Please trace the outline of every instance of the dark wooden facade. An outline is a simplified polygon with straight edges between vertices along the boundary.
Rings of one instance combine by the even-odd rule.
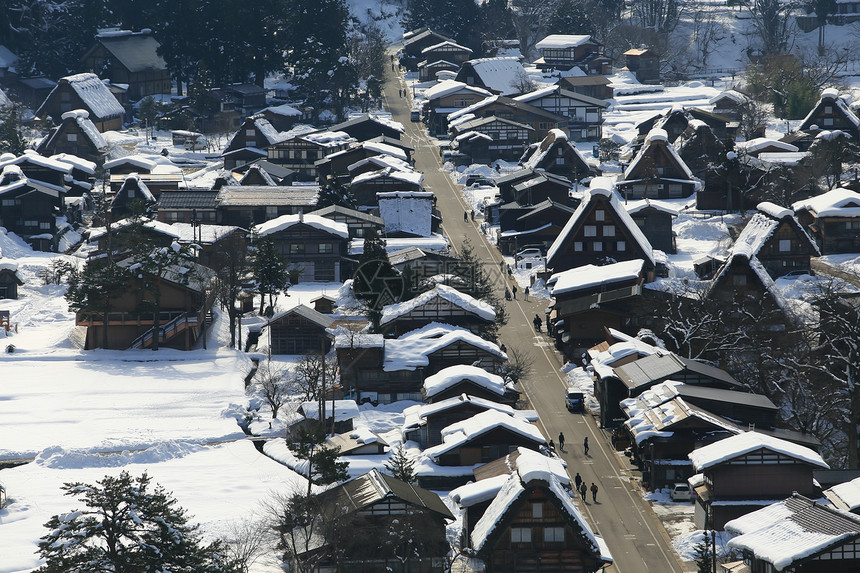
[[[836,89],[830,88],[823,91],[819,100],[816,105],[809,113],[798,128],[799,131],[804,131],[816,126],[821,130],[840,130],[848,133],[855,142],[860,138],[860,119],[841,97]]]
[[[17,271],[17,267],[13,268],[5,265],[0,265],[0,299],[18,299],[18,287],[23,285],[24,283]]]
[[[525,491],[511,504],[488,537],[483,547],[476,554],[485,561],[487,573],[522,573],[539,571],[593,573],[602,569],[607,564],[601,557],[599,549],[589,540],[581,525],[563,506],[556,493],[540,480],[534,480],[525,485]]]
[[[564,116],[545,110],[537,106],[511,98],[503,96],[498,96],[491,99],[487,99],[485,103],[472,109],[472,113],[478,118],[493,116],[514,121],[514,122],[531,126],[530,141],[535,142],[542,140],[553,129],[560,129],[566,133],[568,129],[568,118]]]
[[[122,31],[96,35],[95,42],[81,58],[82,65],[88,71],[101,74],[113,84],[128,84],[128,98],[132,101],[137,101],[148,95],[171,93],[171,78],[165,62],[157,53],[160,45],[150,31],[132,32]]]
[[[439,455],[435,462],[441,466],[470,466],[481,463],[486,463],[504,456],[516,451],[518,447],[523,447],[537,451],[540,446],[544,444],[545,440],[537,441],[530,437],[511,430],[502,426],[498,426],[478,435],[459,446]]]
[[[269,339],[269,346],[271,354],[285,355],[327,354],[331,346],[331,336],[325,331],[334,324],[331,318],[303,305],[299,305],[288,311],[273,316],[267,323]]]
[[[271,234],[276,249],[290,265],[298,269],[297,281],[342,282],[345,275],[344,261],[348,248],[348,238],[328,232],[302,222],[298,222],[288,228]]]
[[[37,110],[36,115],[41,118],[51,117],[55,125],[60,123],[63,114],[75,110],[83,110],[87,111],[91,120],[99,132],[121,129],[125,112],[121,104],[95,74],[89,73],[85,73],[61,78],[56,86]]]
[[[318,177],[315,165],[317,161],[324,158],[333,153],[346,149],[350,143],[350,139],[333,137],[329,141],[324,141],[319,137],[298,136],[278,142],[267,148],[268,161],[288,168],[296,172],[296,180],[314,180]]]
[[[658,249],[670,254],[676,253],[675,235],[672,229],[672,223],[677,214],[646,203],[643,207],[629,210],[631,217],[651,244],[653,248]]]

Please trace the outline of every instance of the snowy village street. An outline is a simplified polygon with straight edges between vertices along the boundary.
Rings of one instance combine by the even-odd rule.
[[[533,297],[526,303],[521,295],[517,300],[507,302],[508,322],[501,330],[500,340],[509,347],[521,347],[530,351],[535,359],[534,372],[521,386],[540,418],[540,424],[547,439],[555,439],[561,431],[566,437],[565,449],[559,453],[566,463],[571,479],[578,472],[587,484],[596,483],[600,489],[597,503],[581,501],[580,505],[596,532],[603,536],[612,551],[614,563],[605,570],[628,573],[649,571],[684,572],[663,528],[631,479],[626,460],[609,445],[607,434],[600,429],[594,417],[586,413],[569,413],[564,406],[563,395],[567,384],[561,371],[562,363],[545,332],[535,333],[531,318],[536,314],[543,317],[547,300]],[[415,150],[415,168],[424,174],[425,188],[434,192],[443,218],[443,229],[457,250],[468,239],[490,275],[496,277],[498,295],[501,299],[509,280],[499,269],[500,253],[473,222],[464,222],[462,214],[468,207],[447,172],[443,170],[437,147],[428,138],[422,124],[409,122],[410,98],[397,97],[403,80],[398,76],[388,78],[384,89],[386,102],[393,119],[402,123]],[[583,455],[583,440],[589,438],[589,456]]]

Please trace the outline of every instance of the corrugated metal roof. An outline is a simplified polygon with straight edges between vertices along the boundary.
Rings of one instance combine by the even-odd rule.
[[[217,205],[218,191],[202,190],[187,190],[185,191],[162,191],[159,198],[158,205],[160,209],[214,209]]]
[[[224,206],[236,206],[285,205],[308,206],[315,205],[319,192],[319,186],[225,186],[219,193],[219,205]]]
[[[441,500],[437,494],[386,475],[374,469],[367,473],[321,494],[323,504],[330,507],[347,508],[349,512],[358,511],[388,497],[395,497],[407,503],[425,508],[439,514],[447,519],[455,519],[450,511]]]

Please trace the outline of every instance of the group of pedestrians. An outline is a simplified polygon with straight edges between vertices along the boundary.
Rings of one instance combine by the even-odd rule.
[[[575,492],[579,494],[584,502],[587,494],[590,488],[593,502],[597,503],[597,495],[599,488],[593,481],[589,489],[579,473],[577,472],[574,479]],[[563,432],[559,432],[558,438],[559,450],[564,452],[565,438]],[[585,455],[588,455],[589,447],[588,437],[586,436],[583,441],[583,446]],[[551,438],[548,444],[553,451],[555,446]]]

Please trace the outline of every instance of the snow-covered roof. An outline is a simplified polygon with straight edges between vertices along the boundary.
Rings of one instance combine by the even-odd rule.
[[[294,215],[283,215],[255,226],[256,233],[260,236],[264,236],[284,230],[298,224],[304,224],[336,236],[346,239],[348,238],[348,224],[339,222],[320,216],[302,213]]]
[[[463,90],[485,96],[490,96],[492,93],[484,89],[473,86],[454,80],[444,80],[425,90],[423,96],[429,101],[447,96]]]
[[[829,465],[814,451],[806,447],[764,434],[753,432],[747,432],[726,438],[694,450],[688,456],[693,463],[696,472],[701,472],[711,467],[760,449],[766,449],[796,459],[801,462],[824,469],[829,469]]]
[[[753,155],[764,149],[771,147],[779,149],[788,152],[797,152],[800,150],[794,145],[769,138],[762,137],[749,140],[745,142],[737,142],[736,147],[740,150]]]
[[[19,165],[22,163],[29,163],[61,172],[67,174],[71,174],[73,167],[71,163],[43,156],[32,150],[26,150],[23,154],[17,157],[10,153],[0,156],[0,172],[8,165]]]
[[[765,201],[758,204],[756,207],[759,211],[779,220],[789,216],[794,216],[794,212],[790,209],[785,208],[770,202]]]
[[[569,140],[566,133],[559,129],[555,128],[550,130],[542,141],[536,144],[537,147],[530,157],[522,164],[523,168],[534,169],[538,168],[547,156],[547,154],[551,154],[557,149],[556,145],[564,146],[578,158],[583,165],[587,165],[587,163],[578,150]]]
[[[655,437],[671,437],[674,433],[671,428],[676,425],[690,418],[697,418],[715,427],[735,434],[741,433],[741,429],[735,424],[726,419],[689,404],[681,397],[677,397],[643,411],[625,421],[624,424],[638,444]]]
[[[8,193],[16,190],[24,186],[28,186],[52,197],[59,197],[66,192],[65,188],[26,177],[18,165],[10,164],[4,167],[0,173],[0,194]]]
[[[823,492],[826,498],[838,508],[845,511],[856,512],[860,507],[860,477],[853,480],[836,485]]]
[[[652,265],[655,264],[652,246],[636,223],[632,219],[616,193],[612,189],[612,182],[608,178],[599,177],[592,180],[589,188],[585,193],[582,201],[548,250],[547,255],[547,261],[551,260],[556,256],[567,237],[573,230],[579,221],[586,213],[591,202],[594,197],[605,197],[609,198],[609,204],[617,216],[619,222],[623,224],[646,256]]]
[[[796,202],[792,205],[793,211],[807,210],[813,212],[819,217],[860,217],[860,193],[844,188],[836,188],[826,193]]]
[[[446,237],[440,234],[434,234],[429,237],[385,238],[386,252],[394,252],[413,247],[421,249],[425,251],[431,251],[444,253],[448,251],[449,247]],[[349,247],[349,255],[359,255],[363,253],[364,247],[364,239],[360,238],[351,240]]]
[[[0,271],[8,271],[13,273],[19,284],[24,284],[23,278],[18,271],[18,267],[17,263],[11,262],[0,262]]]
[[[93,73],[83,73],[60,78],[60,85],[67,82],[95,116],[101,118],[120,117],[124,115],[124,108],[103,82]]]
[[[545,37],[534,45],[538,50],[549,49],[560,49],[577,47],[591,41],[591,35],[575,35],[553,34]]]
[[[64,153],[61,153],[50,156],[50,160],[55,160],[70,165],[75,169],[77,169],[91,175],[95,174],[95,171],[97,167],[96,163],[72,154]]]
[[[388,177],[409,183],[413,185],[420,186],[423,181],[423,174],[416,171],[404,171],[389,167],[387,167],[380,170],[362,173],[352,179],[351,185],[357,185],[381,178]]]
[[[408,162],[389,155],[376,155],[358,161],[347,166],[347,170],[351,172],[366,165],[371,164],[375,167],[374,171],[380,169],[389,168],[401,171],[413,171],[412,167]]]
[[[452,344],[461,342],[478,348],[494,356],[501,361],[507,361],[507,355],[494,343],[486,340],[464,328],[434,322],[426,326],[407,333],[396,339],[390,339],[385,341],[385,353],[383,367],[384,371],[412,370],[429,364],[429,355]]]
[[[536,444],[545,444],[546,441],[537,426],[521,418],[495,410],[486,410],[465,420],[460,421],[447,426],[441,430],[443,443],[424,450],[424,456],[435,461],[442,455],[461,446],[478,437],[500,427],[531,440]]]
[[[421,51],[422,54],[427,53],[445,46],[451,47],[465,51],[471,54],[472,50],[470,48],[460,45],[452,41],[446,41],[448,40],[429,46]]]
[[[197,224],[196,226],[190,223],[175,222],[169,226],[179,234],[179,240],[183,242],[193,242],[207,244],[214,243],[240,229],[240,227],[223,225],[207,224]]]
[[[675,216],[677,216],[681,213],[671,205],[671,203],[646,198],[639,200],[631,200],[626,203],[625,207],[628,213],[632,215],[647,208],[651,208]]]
[[[407,156],[404,150],[400,148],[380,142],[373,142],[367,141],[362,143],[362,145],[365,149],[378,154],[382,154],[395,157],[403,161],[407,161]]]
[[[403,428],[407,430],[417,428],[426,422],[426,418],[453,408],[466,404],[487,410],[492,409],[514,416],[521,415],[526,411],[517,411],[511,406],[463,393],[441,401],[430,404],[420,404],[408,407],[404,411],[404,421]],[[524,416],[527,420],[528,416]]]
[[[511,476],[510,474],[502,474],[466,484],[455,489],[450,492],[449,497],[462,508],[470,507],[477,504],[494,499],[501,489],[508,481]]]
[[[448,114],[449,125],[454,126],[464,122],[475,118],[473,111],[474,112],[495,102],[499,99],[499,95],[489,95],[489,96],[471,105]]]
[[[578,267],[554,274],[549,278],[548,284],[553,284],[552,289],[553,295],[568,293],[614,283],[634,280],[640,277],[645,261],[641,259],[635,259],[601,266],[587,265]]]
[[[334,335],[334,346],[337,348],[349,349],[350,348],[383,348],[385,345],[385,337],[381,334],[375,334],[364,331],[353,331],[344,327],[340,327],[329,331]]]
[[[302,139],[313,143],[323,147],[336,147],[348,143],[354,139],[348,133],[340,131],[331,131],[307,132],[296,135],[292,135],[294,131],[281,133],[279,142],[287,141],[293,138]]]
[[[650,152],[652,145],[662,145],[680,168],[688,180],[693,180],[693,175],[689,168],[681,158],[674,146],[668,145],[668,135],[666,131],[662,129],[656,128],[651,130],[648,134],[644,145],[625,171],[622,180],[630,180],[638,165]]]
[[[461,292],[454,288],[446,285],[437,285],[436,287],[405,302],[384,306],[380,322],[382,326],[426,304],[437,298],[443,299],[464,310],[470,312],[487,321],[495,321],[495,310],[488,303]]]
[[[258,115],[253,118],[253,125],[264,137],[269,145],[271,145],[277,142],[283,137],[271,124],[271,123],[262,116]]]
[[[832,509],[820,503],[796,494],[789,498],[725,523],[725,530],[737,536],[728,541],[728,547],[750,551],[759,559],[771,563],[778,572],[800,560],[860,537],[860,518],[852,514]]]
[[[331,417],[332,410],[335,414],[334,418],[336,422],[349,420],[359,416],[359,410],[358,406],[354,400],[327,400],[325,403],[325,414],[327,418]],[[310,419],[319,420],[320,415],[319,408],[319,403],[316,401],[305,401],[299,406],[300,410],[306,418]]]
[[[488,88],[499,92],[503,95],[518,93],[520,88],[515,87],[518,78],[522,77],[527,73],[517,58],[513,57],[503,57],[501,58],[484,58],[474,59],[467,62],[480,78],[482,83]]]
[[[483,369],[476,366],[466,365],[455,365],[443,369],[437,373],[425,379],[423,386],[428,398],[436,395],[464,380],[469,380],[481,387],[500,396],[504,395],[506,388],[505,380],[500,376],[490,373]]]
[[[744,94],[733,89],[729,89],[722,92],[711,98],[708,103],[713,105],[721,99],[727,98],[733,101],[738,104],[744,104],[749,101],[749,98]]]
[[[180,233],[173,225],[154,220],[148,220],[142,223],[142,226],[175,239],[180,239]],[[112,233],[134,224],[134,221],[126,218],[111,224]],[[104,236],[107,232],[104,227],[92,228],[89,238],[91,242]]]
[[[283,104],[276,106],[271,106],[264,109],[263,112],[267,111],[275,114],[287,117],[301,116],[302,112],[294,107],[287,104]]]

